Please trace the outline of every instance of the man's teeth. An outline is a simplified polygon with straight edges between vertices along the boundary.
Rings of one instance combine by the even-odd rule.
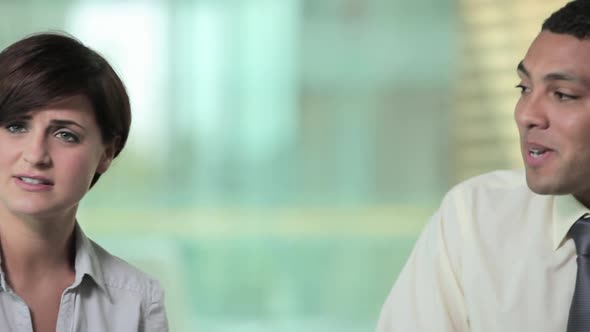
[[[546,150],[544,149],[530,149],[529,152],[533,157],[538,157],[542,155],[542,154],[546,152]]]
[[[24,182],[31,184],[41,184],[44,182],[38,179],[36,179],[25,177],[21,177],[20,179]]]

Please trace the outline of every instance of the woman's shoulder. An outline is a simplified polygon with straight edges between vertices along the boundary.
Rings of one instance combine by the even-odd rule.
[[[145,297],[160,297],[162,292],[162,288],[158,280],[152,276],[136,267],[124,260],[112,254],[92,240],[88,241],[92,247],[95,263],[100,266],[105,286],[111,289],[116,289],[121,291],[134,292],[138,293]]]
[[[120,258],[115,256],[99,245],[86,237],[80,230],[78,234],[78,246],[76,256],[76,270],[77,278],[83,280],[79,294],[82,294],[83,311],[85,316],[83,328],[78,329],[86,331],[88,326],[101,326],[96,330],[107,331],[120,330],[124,325],[129,330],[156,331],[168,331],[168,327],[164,302],[164,292],[159,282],[153,277]],[[91,278],[83,278],[87,276]]]

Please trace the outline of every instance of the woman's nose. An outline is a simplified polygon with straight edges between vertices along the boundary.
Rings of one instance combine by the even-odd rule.
[[[48,143],[44,135],[31,133],[30,138],[24,147],[22,155],[24,161],[36,167],[49,167],[51,164],[51,159],[48,147]]]

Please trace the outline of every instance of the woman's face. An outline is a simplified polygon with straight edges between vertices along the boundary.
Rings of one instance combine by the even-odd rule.
[[[106,171],[112,159],[112,148],[102,143],[101,135],[89,100],[83,96],[75,96],[23,116],[0,125],[0,209],[15,215],[60,218],[74,216],[79,202],[88,190],[92,179],[96,172],[102,173]]]

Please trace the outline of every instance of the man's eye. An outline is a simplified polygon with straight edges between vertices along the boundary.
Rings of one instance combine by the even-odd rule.
[[[56,137],[66,142],[73,143],[77,143],[79,142],[79,138],[75,135],[69,132],[65,131],[60,131],[55,134]]]
[[[526,86],[522,84],[518,84],[517,86],[516,84],[516,88],[520,89],[520,93],[523,94],[527,92],[528,91],[528,87],[526,87]]]
[[[564,93],[557,91],[554,92],[554,93],[557,98],[561,101],[572,100],[574,100],[578,98],[578,96],[576,96]]]

